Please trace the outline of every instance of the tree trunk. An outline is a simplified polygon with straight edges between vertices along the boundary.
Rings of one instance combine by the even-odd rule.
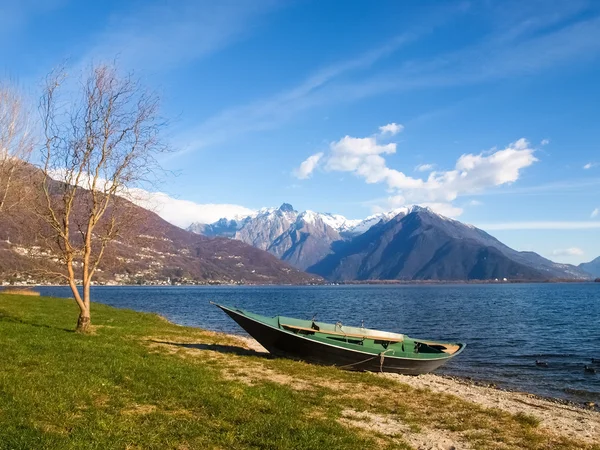
[[[91,319],[89,309],[81,311],[77,323],[76,332],[83,333],[87,333],[90,331]]]
[[[91,278],[87,270],[87,261],[84,261],[83,277],[83,297],[82,301],[83,305],[83,308],[80,307],[80,313],[77,325],[76,332],[83,333],[87,333],[91,331],[91,327],[90,304],[91,304],[90,293]]]

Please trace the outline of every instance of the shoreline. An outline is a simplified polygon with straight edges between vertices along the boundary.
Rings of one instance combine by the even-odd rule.
[[[429,375],[434,375],[439,378],[464,385],[496,390],[497,391],[504,392],[508,394],[515,394],[524,395],[530,398],[552,403],[559,405],[563,405],[581,409],[585,411],[592,411],[600,413],[600,405],[594,402],[584,401],[579,402],[560,397],[546,396],[509,387],[500,386],[493,382],[484,379],[480,379],[469,377],[463,377],[459,375],[449,375],[436,373],[432,373]]]
[[[414,376],[410,376],[388,373],[384,373],[380,375],[394,377],[396,376],[410,379],[430,375],[440,379],[448,380],[450,382],[473,387],[489,389],[510,394],[515,394],[522,395],[542,401],[578,408],[585,411],[592,411],[600,413],[600,404],[593,402],[578,402],[563,398],[558,397],[546,396],[507,387],[499,386],[495,383],[488,380],[456,375],[450,375],[435,373],[431,373],[424,375]],[[241,341],[249,349],[259,353],[269,353],[264,347],[253,338],[249,336],[211,331],[218,334]],[[169,319],[162,318],[167,321]]]
[[[496,387],[482,386],[457,377],[450,377],[432,374],[420,375],[415,377],[393,374],[381,374],[381,376],[393,379],[418,389],[428,389],[434,392],[454,395],[465,400],[487,408],[497,408],[513,414],[524,413],[535,417],[540,421],[540,425],[554,432],[572,439],[581,439],[592,444],[600,442],[600,411],[597,405],[592,408],[566,400],[554,398],[546,398],[533,394],[517,391],[505,390]]]
[[[505,389],[484,381],[447,375],[429,374],[415,376],[386,373],[372,373],[373,376],[387,378],[410,386],[419,390],[424,389],[437,393],[453,395],[484,408],[496,408],[512,414],[525,414],[536,417],[540,421],[540,425],[558,434],[571,439],[579,439],[591,444],[600,443],[600,405],[588,406],[564,399],[552,397],[544,397],[534,394],[521,391]],[[269,353],[253,337],[214,332],[238,341],[248,349],[260,353]]]
[[[161,287],[286,287],[359,286],[431,286],[454,285],[494,285],[517,284],[578,284],[599,283],[598,279],[589,278],[591,279],[566,279],[528,280],[523,279],[505,280],[414,280],[365,280],[330,282],[325,280],[322,282],[300,283],[269,283],[265,284],[255,283],[228,283],[212,282],[177,284],[93,284],[92,287],[150,287],[154,288]],[[68,284],[21,284],[17,283],[9,285],[3,285],[0,279],[0,288],[23,287],[35,288],[46,287],[69,287]]]

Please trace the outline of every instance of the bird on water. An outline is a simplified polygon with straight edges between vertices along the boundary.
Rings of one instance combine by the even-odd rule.
[[[536,360],[535,362],[536,366],[543,367],[548,367],[548,363],[543,361]]]
[[[594,374],[596,373],[596,369],[590,366],[586,365],[584,368],[584,371],[585,373]]]

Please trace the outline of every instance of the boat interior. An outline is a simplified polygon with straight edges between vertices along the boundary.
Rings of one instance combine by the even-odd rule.
[[[460,350],[461,346],[457,344],[444,343],[432,341],[414,340],[409,338],[403,334],[369,329],[362,327],[345,326],[340,322],[333,324],[298,319],[279,316],[277,318],[279,327],[297,334],[312,335],[318,334],[325,335],[330,339],[352,344],[363,345],[366,340],[372,341],[374,345],[381,345],[385,350],[389,347],[401,347],[403,351],[407,346],[412,348],[415,353],[445,353],[451,355]]]

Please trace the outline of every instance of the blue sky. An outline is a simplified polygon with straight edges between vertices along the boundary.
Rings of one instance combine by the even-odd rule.
[[[600,3],[592,0],[349,2],[325,1],[128,1],[79,2],[64,0],[33,0],[18,2],[0,0],[0,79],[9,79],[34,98],[41,77],[65,59],[73,74],[92,62],[117,59],[124,70],[132,70],[162,95],[164,114],[172,119],[168,137],[175,151],[161,161],[173,173],[160,187],[166,207],[163,216],[180,225],[199,219],[289,202],[299,210],[309,209],[360,218],[375,212],[413,203],[427,204],[438,211],[483,228],[517,250],[533,250],[554,260],[579,264],[600,255]]]

